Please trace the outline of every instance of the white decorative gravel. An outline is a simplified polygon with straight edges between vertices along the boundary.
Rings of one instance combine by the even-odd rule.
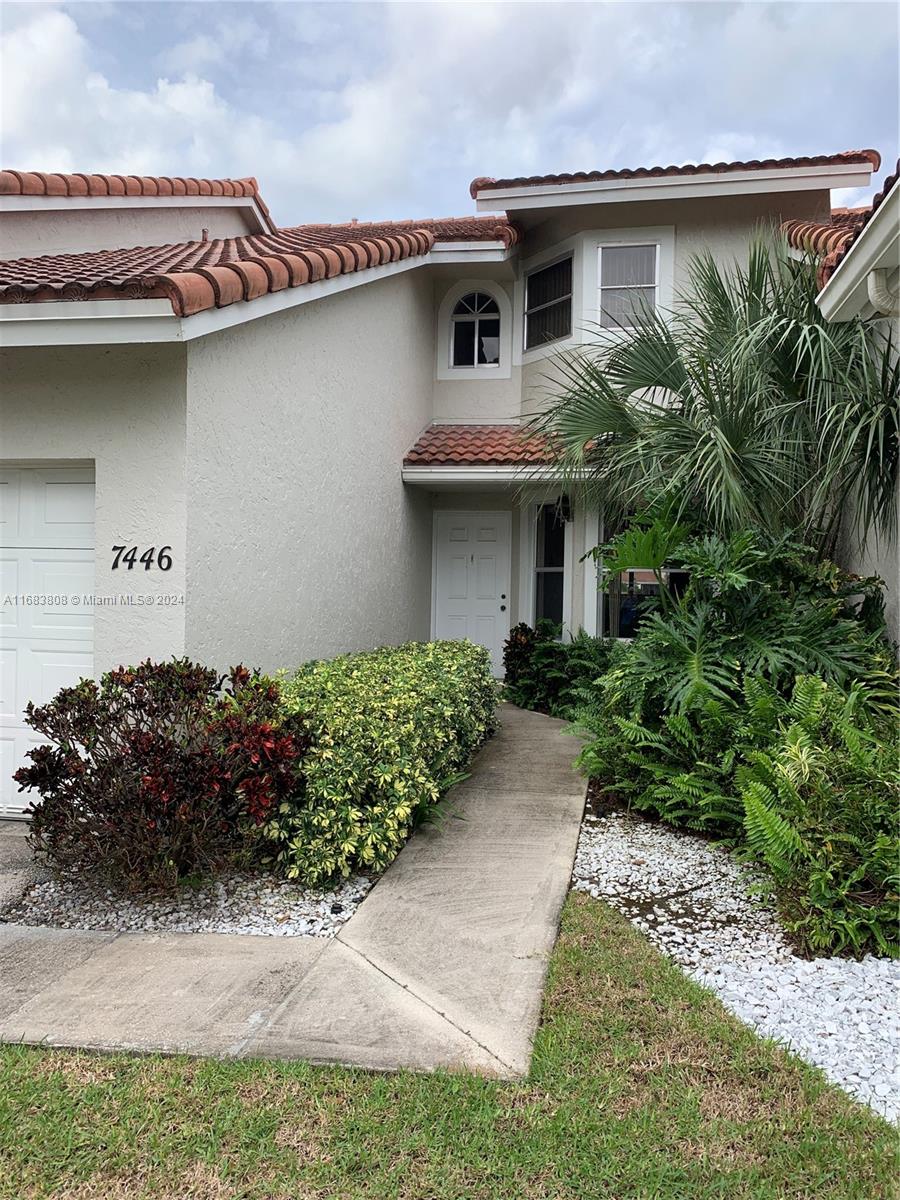
[[[171,932],[235,933],[268,936],[334,936],[354,912],[375,881],[365,876],[353,875],[333,890],[313,890],[275,877],[233,873],[191,889],[184,887],[172,898],[124,898],[106,890],[90,888],[72,881],[50,880],[33,884],[18,902],[5,908],[0,920],[28,925],[78,929]]]
[[[628,814],[618,813],[584,817],[572,881],[575,887],[609,903],[625,915],[695,980],[714,991],[730,1010],[762,1034],[785,1043],[855,1097],[893,1121],[900,1120],[900,962],[869,956],[860,961],[838,958],[806,960],[793,953],[781,931],[775,914],[754,895],[755,873],[717,845]]]

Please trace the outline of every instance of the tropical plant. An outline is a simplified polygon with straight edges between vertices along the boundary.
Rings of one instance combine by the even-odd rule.
[[[548,403],[533,424],[560,447],[559,479],[569,491],[579,489],[612,519],[651,504],[665,504],[677,520],[699,513],[712,531],[727,537],[748,527],[779,535],[795,531],[821,551],[833,548],[841,515],[850,506],[862,535],[873,528],[887,535],[895,529],[900,421],[900,373],[890,340],[876,323],[859,319],[840,324],[827,321],[816,306],[815,263],[791,260],[779,244],[761,238],[751,246],[746,262],[726,269],[706,253],[691,260],[688,285],[669,315],[645,308],[634,314],[632,328],[603,332],[589,345],[556,357],[547,385]]]
[[[555,716],[566,716],[580,700],[582,688],[595,682],[606,670],[610,661],[611,643],[607,640],[590,636],[581,630],[567,643],[559,639],[560,629],[554,622],[541,620],[534,629],[523,623],[512,629],[504,648],[505,682],[505,698],[520,707],[548,713]]]
[[[464,772],[474,752],[493,730],[496,693],[488,651],[468,642],[413,643],[309,663],[281,683],[283,713],[310,742],[303,763],[303,786],[273,812],[261,829],[268,856],[289,877],[318,885],[362,867],[380,871],[394,859],[414,826],[432,816],[446,789]]]
[[[711,700],[725,703],[739,699],[745,674],[758,675],[783,691],[789,690],[797,673],[816,673],[839,683],[861,676],[874,696],[890,698],[894,685],[889,652],[881,640],[880,583],[877,579],[859,580],[829,562],[817,561],[814,550],[790,539],[740,532],[725,538],[715,534],[689,537],[678,545],[668,544],[670,557],[660,566],[676,567],[690,582],[676,596],[659,569],[660,599],[655,609],[651,597],[629,654],[622,656],[606,682],[609,697],[621,696],[633,716],[655,720],[670,712],[686,712]],[[637,553],[633,538],[619,537],[601,551],[613,557]],[[631,561],[633,568],[652,564]]]
[[[31,763],[14,774],[22,789],[36,789],[42,798],[30,808],[30,842],[37,856],[61,871],[133,890],[173,888],[184,876],[213,870],[248,846],[252,833],[297,786],[297,766],[306,744],[303,734],[283,728],[279,692],[271,680],[238,666],[226,676],[184,659],[120,668],[61,691],[46,705],[26,707],[27,724],[50,741],[29,752]]]
[[[845,695],[816,677],[800,677],[780,719],[778,733],[768,747],[747,753],[747,765],[738,772],[747,846],[767,869],[786,925],[802,949],[815,954],[874,951],[895,956],[898,952],[898,904],[900,900],[900,842],[897,835],[900,788],[896,739],[898,712],[873,714],[860,685],[853,685]]]

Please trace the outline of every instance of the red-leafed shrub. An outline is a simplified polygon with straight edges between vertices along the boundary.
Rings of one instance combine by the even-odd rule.
[[[30,752],[31,763],[14,774],[21,790],[35,789],[42,798],[31,807],[30,842],[37,856],[58,869],[135,890],[172,888],[185,875],[213,870],[246,849],[251,832],[277,812],[278,805],[301,786],[297,773],[307,739],[283,726],[277,686],[265,677],[238,666],[225,677],[186,659],[110,671],[97,683],[89,679],[61,691],[46,706],[26,708],[28,724],[52,742]]]

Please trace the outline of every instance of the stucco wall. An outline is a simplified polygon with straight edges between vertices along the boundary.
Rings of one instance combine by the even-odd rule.
[[[521,250],[523,259],[546,250],[585,230],[615,230],[619,228],[674,227],[674,295],[688,288],[690,261],[698,253],[709,251],[717,261],[725,265],[744,260],[749,243],[757,232],[790,218],[824,219],[830,210],[829,192],[815,192],[666,202],[604,205],[562,210],[529,231]],[[531,413],[546,404],[549,378],[553,375],[552,357],[526,355],[522,367],[522,406],[524,412]],[[575,307],[572,323],[577,329],[584,318]],[[578,296],[578,279],[574,288]]]
[[[401,483],[402,456],[430,420],[434,363],[431,287],[423,272],[412,271],[188,344],[188,576],[187,647],[192,656],[224,666],[238,660],[267,669],[293,665],[308,658],[428,636],[430,615],[431,514],[426,494]]]
[[[5,211],[0,222],[0,260],[64,253],[77,253],[109,248],[127,248],[200,240],[204,228],[208,229],[210,238],[239,236],[253,231],[238,207],[173,207],[168,208],[88,209]]]
[[[96,471],[95,592],[98,596],[151,596],[154,602],[147,605],[107,604],[95,608],[95,673],[148,656],[163,657],[184,652],[184,603],[164,604],[161,598],[185,594],[185,360],[182,346],[149,347],[86,347],[4,350],[0,359],[3,383],[0,393],[0,458],[23,466],[93,462]],[[171,545],[172,569],[111,569],[114,544],[145,548]]]
[[[885,619],[890,640],[895,643],[900,643],[900,555],[897,537],[890,539],[871,531],[865,541],[861,542],[855,530],[855,510],[852,505],[846,513],[835,557],[844,568],[862,577],[878,576],[884,581]],[[896,529],[900,529],[900,486],[894,498],[897,517]]]

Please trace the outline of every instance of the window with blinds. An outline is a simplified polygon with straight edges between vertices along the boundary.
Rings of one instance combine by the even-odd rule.
[[[549,266],[530,273],[526,279],[525,314],[525,349],[530,349],[572,335],[572,258],[568,257]]]
[[[600,250],[599,276],[600,284],[600,325],[605,328],[629,328],[634,326],[636,316],[642,312],[655,310],[657,302],[657,244],[626,246],[603,246]]]

